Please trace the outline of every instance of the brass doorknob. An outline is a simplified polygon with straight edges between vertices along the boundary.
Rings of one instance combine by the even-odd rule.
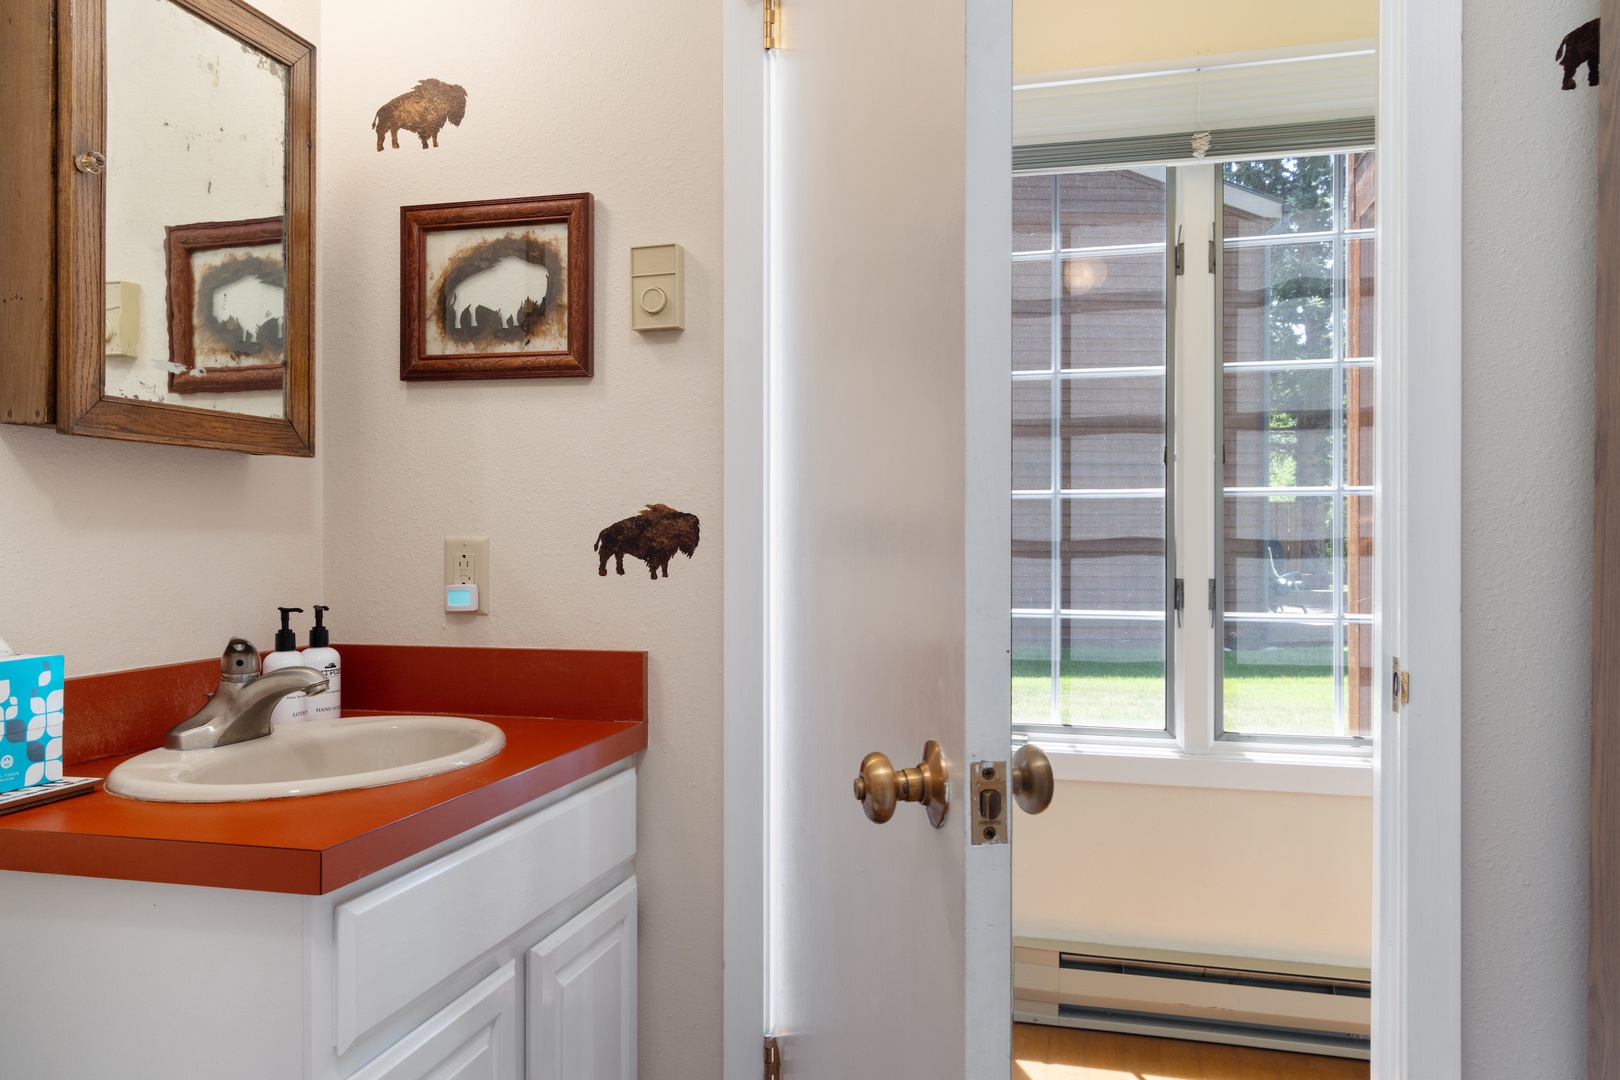
[[[939,744],[931,740],[925,744],[922,761],[914,768],[896,770],[885,754],[875,752],[866,755],[854,783],[854,794],[871,821],[881,824],[890,820],[899,802],[919,802],[924,804],[931,824],[936,828],[942,827],[949,805],[948,765]]]
[[[1040,814],[1050,805],[1054,792],[1054,776],[1050,758],[1037,746],[1026,743],[1018,748],[1012,756],[1011,777],[1013,794],[1020,808],[1028,814]]]

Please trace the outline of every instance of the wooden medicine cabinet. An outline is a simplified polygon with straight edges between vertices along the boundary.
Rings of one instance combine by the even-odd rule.
[[[0,423],[55,427],[60,433],[289,456],[314,454],[314,47],[239,0],[6,0],[0,26],[0,347]]]

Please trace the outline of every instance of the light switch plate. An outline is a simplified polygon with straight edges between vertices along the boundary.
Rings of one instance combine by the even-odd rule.
[[[105,355],[112,358],[137,358],[139,349],[141,289],[138,284],[130,282],[106,282],[105,287]]]
[[[479,537],[447,538],[444,542],[444,585],[448,587],[458,585],[475,585],[477,603],[476,614],[489,614],[489,543],[487,538]],[[449,608],[448,593],[446,610],[466,610]]]
[[[679,244],[667,244],[631,248],[631,284],[632,328],[639,332],[684,329],[684,250]]]

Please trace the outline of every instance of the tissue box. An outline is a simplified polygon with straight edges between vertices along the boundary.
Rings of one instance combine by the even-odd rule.
[[[0,793],[61,778],[64,692],[64,657],[37,656],[0,656],[0,768]]]

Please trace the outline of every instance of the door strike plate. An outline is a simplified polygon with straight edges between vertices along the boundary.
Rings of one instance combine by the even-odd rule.
[[[1007,782],[1008,770],[1006,761],[977,761],[970,765],[972,814],[971,845],[1004,844],[1008,842],[1007,815]]]

